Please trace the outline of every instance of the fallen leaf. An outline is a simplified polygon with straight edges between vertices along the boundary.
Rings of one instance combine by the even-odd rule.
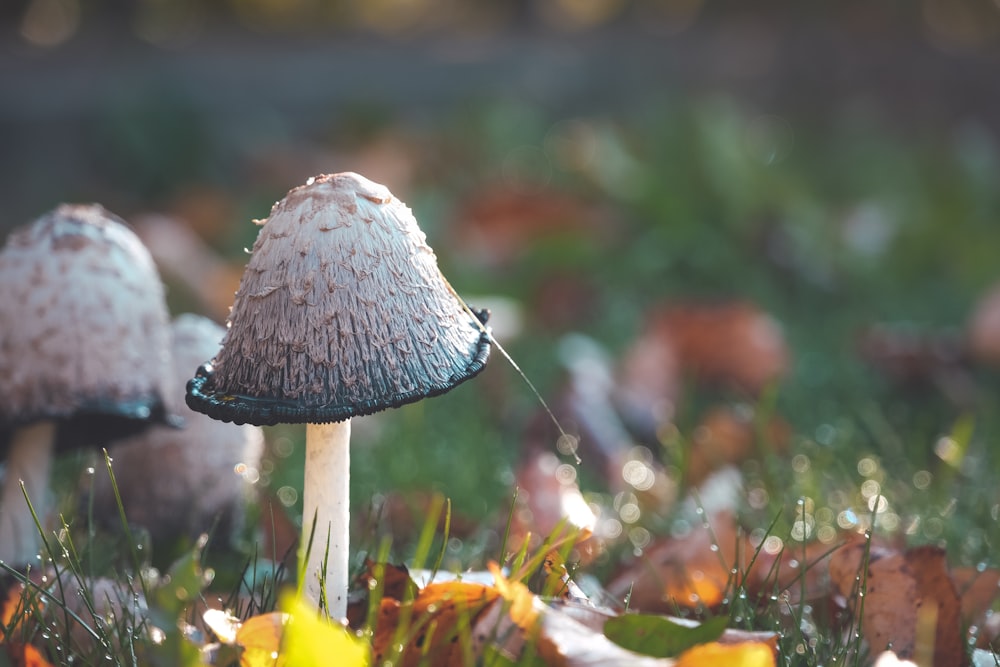
[[[365,560],[365,569],[358,576],[356,580],[360,588],[366,590],[370,588],[370,583],[373,579],[380,578],[382,586],[382,597],[399,601],[412,600],[417,596],[419,589],[405,564],[397,564],[386,563],[378,564],[370,559]]]
[[[20,582],[13,582],[5,592],[5,596],[0,607],[0,642],[19,630],[22,622],[33,615],[32,605],[38,605],[40,609],[45,606],[40,596],[33,593],[28,593],[25,585]]]
[[[381,601],[373,643],[374,663],[379,664],[395,655],[398,645],[403,644],[398,659],[393,659],[393,663],[402,667],[415,667],[423,661],[436,665],[462,665],[469,642],[462,642],[462,633],[470,633],[478,615],[501,596],[496,588],[481,584],[452,581],[443,583],[431,583],[421,589],[414,601],[403,604],[396,600],[385,599]]]
[[[534,607],[534,596],[523,582],[509,580],[504,576],[497,563],[491,562],[488,567],[494,577],[495,587],[500,595],[505,601],[508,608],[508,613],[514,623],[525,631],[533,632],[538,620],[538,614]]]
[[[274,664],[276,654],[284,654],[284,660],[289,660],[282,648],[283,641],[290,644],[301,640],[300,636],[290,634],[286,639],[285,633],[291,618],[288,613],[278,612],[271,612],[250,617],[237,628],[232,643],[243,648],[240,663],[241,667],[269,667]],[[306,616],[315,616],[316,612],[303,605],[293,610]]]
[[[668,612],[678,608],[716,607],[722,602],[731,577],[730,568],[735,563],[738,546],[737,526],[734,517],[727,512],[721,512],[710,518],[710,526],[698,525],[684,536],[663,538],[644,550],[633,564],[613,578],[606,586],[610,594],[619,600],[628,594],[630,608],[648,612]]]
[[[289,594],[283,600],[281,606],[285,613],[280,615],[267,615],[251,630],[254,641],[260,641],[258,648],[268,645],[276,632],[282,633],[280,657],[275,661],[275,653],[254,653],[260,658],[251,663],[245,661],[249,651],[244,654],[240,667],[280,667],[282,659],[288,667],[325,667],[331,664],[331,657],[335,656],[338,667],[367,667],[372,664],[369,646],[341,625],[319,617],[318,612],[300,598]]]
[[[901,657],[907,658],[913,655],[916,640],[917,610],[915,603],[918,595],[916,582],[903,554],[873,546],[866,546],[866,541],[858,539],[846,544],[832,555],[829,569],[832,582],[837,592],[847,600],[848,608],[855,617],[861,614],[861,630],[872,652],[881,652],[890,648]],[[865,570],[866,550],[868,566]]]
[[[726,628],[728,621],[728,616],[718,616],[693,626],[678,624],[665,617],[639,614],[625,614],[606,621],[603,631],[605,635],[618,645],[641,654],[656,657],[674,657],[699,644],[704,644],[718,639]]]
[[[891,649],[900,659],[912,659],[919,664],[946,667],[965,663],[965,650],[961,616],[961,603],[947,567],[944,550],[931,545],[912,548],[904,552],[869,544],[856,538],[833,554],[830,563],[830,576],[837,592],[847,600],[848,609],[856,616],[861,613],[860,628],[872,652],[880,652]]]
[[[929,633],[918,632],[914,658],[918,664],[932,664],[936,667],[946,667],[963,664],[965,660],[965,646],[961,615],[961,603],[948,569],[944,550],[935,546],[927,545],[909,549],[905,552],[904,557],[912,572],[920,600],[918,604],[918,628],[928,627]]]
[[[750,643],[729,644],[713,643],[696,646],[683,653],[677,660],[675,667],[774,667],[776,660],[774,652],[768,645],[754,642]]]
[[[622,363],[624,369],[641,367],[653,350],[671,348],[683,375],[689,375],[704,383],[735,388],[755,395],[788,373],[791,367],[791,355],[778,322],[755,305],[744,300],[730,303],[673,305],[654,310],[638,339],[625,354]],[[645,399],[653,405],[672,397],[651,395]],[[651,358],[669,358],[669,352],[660,352]],[[622,381],[628,384],[628,375]]]
[[[535,605],[539,608],[540,626],[537,647],[538,654],[544,659],[546,664],[552,667],[672,667],[676,664],[673,660],[644,656],[624,648],[611,641],[602,633],[596,632],[558,609],[548,607],[536,599]]]
[[[46,660],[40,651],[30,644],[17,642],[10,642],[5,644],[5,651],[11,667],[53,667],[52,663]]]
[[[1000,569],[990,568],[981,570],[977,568],[965,567],[967,568],[956,568],[951,571],[951,576],[961,600],[963,625],[979,624],[1000,594]]]
[[[557,550],[550,550],[543,561],[542,566],[546,581],[542,588],[542,595],[548,598],[554,597],[566,602],[575,602],[589,605],[590,601],[588,597],[573,580],[563,558]]]
[[[598,207],[571,194],[548,188],[521,186],[504,186],[486,190],[477,191],[463,203],[455,215],[454,235],[458,250],[482,264],[494,267],[506,265],[538,242],[553,238],[594,238],[600,230],[606,216]]]
[[[706,412],[692,433],[690,446],[684,466],[684,473],[688,483],[697,486],[713,471],[725,465],[739,463],[760,453],[778,453],[786,451],[792,434],[788,424],[777,418],[772,418],[760,428],[762,433],[758,434],[752,410],[741,411],[728,407],[716,407]]]

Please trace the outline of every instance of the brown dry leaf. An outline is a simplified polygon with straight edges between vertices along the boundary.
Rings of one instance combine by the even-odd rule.
[[[626,365],[629,356],[656,345],[672,346],[682,372],[706,383],[734,387],[755,395],[790,371],[791,355],[779,324],[770,316],[751,303],[742,301],[721,304],[695,304],[670,306],[653,312],[636,348],[626,354]]]
[[[862,631],[873,653],[878,653],[890,648],[902,657],[911,657],[915,648],[917,620],[917,588],[916,581],[903,555],[899,553],[873,546],[869,550],[869,565],[867,573],[862,573],[866,547],[864,540],[856,539],[846,544],[832,555],[829,569],[832,583],[837,593],[845,598],[852,613],[858,614],[859,601],[863,603]],[[866,583],[865,595],[860,599],[858,592],[862,583]]]
[[[591,202],[587,202],[568,193],[536,187],[503,186],[488,190],[480,191],[464,203],[455,216],[455,236],[458,250],[489,266],[501,266],[513,260],[535,242],[556,236],[567,235],[593,237],[600,228],[604,214]]]
[[[646,441],[655,442],[661,428],[673,421],[676,407],[681,398],[683,382],[681,364],[676,346],[670,338],[650,325],[627,349],[619,362],[618,377],[615,399],[624,420]]]
[[[667,537],[648,547],[636,562],[614,578],[606,587],[612,596],[621,599],[631,591],[630,607],[646,612],[669,612],[677,608],[715,607],[721,603],[730,579],[730,568],[736,559],[738,535],[735,518],[727,512],[720,512],[710,519],[710,528],[700,525],[683,537]]]
[[[757,435],[753,412],[736,410],[728,407],[715,407],[707,412],[692,433],[691,446],[685,466],[685,474],[690,484],[699,485],[714,470],[728,464],[737,464],[757,454]],[[771,451],[786,452],[791,435],[791,429],[788,424],[777,418],[772,418],[763,428],[762,437],[767,440],[763,445]]]
[[[956,568],[951,571],[951,576],[961,600],[963,625],[979,624],[1000,594],[1000,570],[993,568],[982,570],[975,568],[967,567],[965,568]]]
[[[964,664],[965,655],[961,616],[961,603],[948,570],[944,550],[933,546],[916,547],[903,553],[875,545],[867,548],[864,539],[854,539],[831,556],[829,571],[835,590],[848,601],[848,608],[856,614],[863,599],[863,615],[860,627],[873,653],[890,649],[902,659],[912,659],[921,664],[945,667]],[[862,572],[866,547],[869,551],[867,573]],[[863,579],[866,584],[864,599],[857,595]]]
[[[927,628],[930,632],[918,632],[914,658],[918,664],[932,664],[936,667],[948,667],[962,664],[965,660],[964,635],[962,630],[961,603],[949,573],[944,550],[938,547],[928,545],[909,549],[905,552],[904,557],[912,572],[920,599],[917,612],[919,629]]]
[[[455,641],[463,631],[470,632],[478,616],[501,595],[496,588],[480,584],[454,581],[443,583],[431,583],[424,587],[413,601],[404,605],[394,599],[382,599],[373,644],[374,664],[380,664],[392,655],[392,646],[400,623],[410,624],[401,640],[404,644],[402,652],[395,664],[405,667],[415,667],[421,663],[437,665],[463,665],[465,644],[462,640]]]

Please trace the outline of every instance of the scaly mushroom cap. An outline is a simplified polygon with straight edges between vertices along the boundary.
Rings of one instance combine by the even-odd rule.
[[[136,430],[152,419],[167,419],[163,403],[169,372],[168,316],[163,287],[149,253],[134,233],[118,218],[98,205],[62,205],[29,225],[13,232],[0,252],[0,406],[0,430],[44,419],[55,419],[61,424],[57,447],[93,443],[106,437]]]
[[[489,355],[489,336],[445,281],[437,266],[436,258],[409,209],[383,186],[352,173],[322,175],[293,190],[273,207],[257,238],[230,315],[221,352],[188,383],[187,405],[220,420],[256,424],[337,422],[440,394],[481,371]]]

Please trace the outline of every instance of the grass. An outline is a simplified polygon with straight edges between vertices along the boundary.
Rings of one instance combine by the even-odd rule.
[[[795,136],[791,149],[773,160],[747,148],[745,133],[762,114],[722,97],[679,103],[662,100],[628,114],[557,120],[515,103],[502,103],[454,122],[394,127],[440,149],[414,182],[412,205],[451,282],[467,294],[500,294],[525,305],[527,326],[520,337],[504,343],[546,397],[556,394],[562,374],[556,351],[561,336],[581,330],[616,355],[630,342],[648,308],[669,299],[739,297],[751,299],[780,319],[796,359],[794,374],[762,399],[689,386],[677,416],[678,443],[687,442],[707,405],[751,401],[759,415],[778,414],[793,426],[792,446],[786,456],[765,455],[741,464],[748,496],[741,515],[747,530],[780,537],[791,550],[800,545],[791,535],[810,518],[814,535],[828,529],[867,529],[914,544],[944,544],[953,564],[997,566],[999,498],[994,489],[1000,465],[993,453],[1000,423],[993,409],[1000,392],[996,371],[981,366],[969,369],[978,391],[974,405],[955,405],[933,385],[899,386],[861,362],[854,349],[857,332],[879,321],[930,334],[961,329],[977,296],[996,279],[995,249],[1000,247],[1000,158],[992,143],[969,141],[969,127],[916,134],[871,116],[828,122],[787,117]],[[465,520],[473,529],[441,540],[435,558],[443,569],[481,568],[503,550],[513,471],[520,457],[525,426],[538,407],[530,393],[497,358],[482,378],[448,395],[385,414],[356,434],[351,507],[363,507],[392,492],[431,490],[451,500],[452,523]],[[549,160],[549,186],[580,194],[613,210],[614,233],[610,241],[561,237],[538,243],[501,271],[461,254],[448,239],[450,208],[447,204],[499,180],[512,146],[534,146]],[[726,613],[747,629],[782,628],[782,665],[810,665],[859,659],[852,639],[822,632],[822,610],[789,607],[778,595],[759,608],[735,586]],[[67,541],[52,545],[48,556],[73,578],[96,571],[131,571],[134,583],[147,587],[148,548],[118,541],[133,563],[101,554],[101,539],[67,512]],[[541,326],[543,311],[532,310],[540,284],[557,273],[582,277],[589,294],[587,308],[555,328]],[[274,608],[277,572],[257,573],[253,547],[233,555],[220,547],[199,565],[229,575],[247,571],[256,594],[236,610],[245,616]],[[426,527],[407,536],[365,532],[360,549],[398,562],[429,559],[431,542]],[[287,428],[273,431],[290,445],[272,458],[262,484],[272,490],[300,487],[302,436]],[[124,663],[137,651],[143,625],[131,627],[127,608],[120,620],[90,628],[101,650],[125,639],[115,656]],[[599,148],[601,159],[575,163],[551,148],[569,123]],[[613,507],[606,480],[584,460],[579,473],[589,500]],[[636,524],[655,536],[667,534],[684,519],[677,508],[664,514],[645,512]],[[635,546],[619,543],[586,568],[600,581],[612,573]],[[63,463],[62,489],[71,488],[80,461]],[[652,456],[682,473],[665,442]],[[959,447],[944,457],[934,447],[945,437]],[[244,200],[274,200],[270,193],[233,193]],[[872,519],[872,498],[887,507]],[[275,184],[277,197],[292,184]],[[293,516],[302,506],[290,500]]]

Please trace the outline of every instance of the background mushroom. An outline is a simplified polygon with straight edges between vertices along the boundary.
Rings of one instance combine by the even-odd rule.
[[[62,205],[29,225],[12,233],[0,253],[0,283],[4,286],[0,303],[0,450],[6,457],[6,471],[0,507],[0,561],[23,566],[36,555],[39,535],[22,496],[20,480],[39,515],[43,517],[51,454],[72,447],[94,445],[141,430],[151,421],[170,421],[163,402],[169,378],[168,319],[162,284],[147,249],[121,220],[98,205]]]
[[[345,615],[348,580],[349,454],[350,419],[446,392],[483,369],[489,355],[489,334],[443,278],[433,253],[410,210],[384,187],[352,172],[315,177],[275,204],[256,241],[232,309],[221,351],[188,383],[188,406],[220,420],[254,424],[307,423],[302,547],[306,547],[315,524],[315,539],[302,572],[306,594],[321,605],[324,600],[335,619]]]
[[[143,433],[115,442],[109,449],[118,489],[129,521],[145,527],[155,544],[167,544],[188,538],[192,539],[216,526],[224,536],[227,528],[238,529],[251,489],[248,481],[258,473],[263,447],[263,435],[258,427],[223,423],[191,410],[184,405],[185,374],[218,351],[226,329],[207,318],[192,313],[176,317],[171,326],[173,367],[175,371],[166,401],[170,412],[184,417],[184,427],[179,429],[156,426]],[[111,526],[119,524],[116,501],[107,471],[100,467],[93,486],[94,515]]]

